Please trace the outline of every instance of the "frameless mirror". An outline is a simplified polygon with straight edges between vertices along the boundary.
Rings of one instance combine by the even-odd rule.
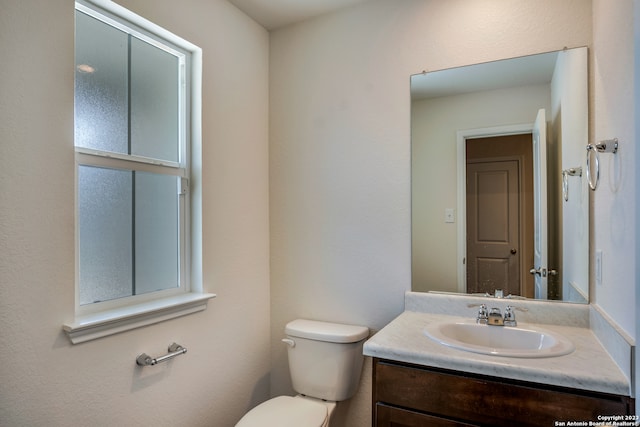
[[[587,48],[577,48],[414,75],[411,79],[412,191],[412,290],[508,295],[575,302],[588,302],[589,192],[586,180],[586,149],[588,134],[588,75]]]

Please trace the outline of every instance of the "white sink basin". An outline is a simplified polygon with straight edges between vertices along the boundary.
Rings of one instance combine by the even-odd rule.
[[[575,348],[572,342],[560,334],[537,327],[512,327],[484,325],[470,321],[466,322],[449,322],[435,323],[428,326],[423,330],[426,336],[443,345],[466,351],[483,354],[508,357],[533,358],[553,357],[565,355],[573,352]]]

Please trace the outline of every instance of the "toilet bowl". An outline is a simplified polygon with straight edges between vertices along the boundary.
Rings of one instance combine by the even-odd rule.
[[[277,396],[257,406],[247,413],[235,427],[328,427],[331,415],[338,402],[351,398],[357,390],[362,369],[363,358],[362,346],[370,331],[366,327],[299,319],[288,323],[285,328],[286,339],[281,340],[288,345],[288,359],[293,388],[299,394],[295,396]]]
[[[294,397],[288,396],[280,396],[269,400],[257,406],[245,415],[236,426],[237,427],[275,426],[280,427],[328,427],[330,418],[336,403],[324,401],[300,395]]]

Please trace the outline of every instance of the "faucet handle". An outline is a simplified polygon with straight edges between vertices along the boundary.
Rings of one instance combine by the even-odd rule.
[[[482,324],[487,324],[488,320],[488,314],[489,316],[488,310],[486,304],[468,304],[468,307],[479,307],[479,309],[477,315],[476,322]]]
[[[504,326],[509,326],[513,327],[517,326],[517,322],[516,320],[514,307],[508,305],[505,310],[504,315]]]

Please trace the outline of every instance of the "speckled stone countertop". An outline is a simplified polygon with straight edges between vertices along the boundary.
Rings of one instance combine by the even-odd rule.
[[[576,350],[567,355],[547,358],[515,358],[478,354],[444,346],[427,337],[424,333],[425,327],[433,322],[469,320],[469,316],[447,315],[440,312],[441,301],[437,295],[434,305],[428,300],[426,306],[432,305],[436,306],[435,313],[420,311],[405,311],[367,341],[364,346],[364,354],[368,356],[420,365],[525,381],[629,396],[631,392],[630,382],[628,378],[615,362],[588,326],[588,320],[584,324],[579,321],[571,325],[545,324],[541,326],[564,336],[573,342]],[[532,305],[517,301],[500,301],[501,305]],[[536,326],[527,319],[519,319],[519,326]],[[472,298],[468,300],[455,300],[459,304],[465,306],[476,299]],[[547,307],[540,305],[536,306],[534,301],[534,308],[529,309],[529,313],[537,307]],[[406,304],[415,309],[413,302]],[[565,307],[557,307],[566,311]],[[578,311],[586,309],[578,307]],[[485,302],[491,307],[491,302]]]

